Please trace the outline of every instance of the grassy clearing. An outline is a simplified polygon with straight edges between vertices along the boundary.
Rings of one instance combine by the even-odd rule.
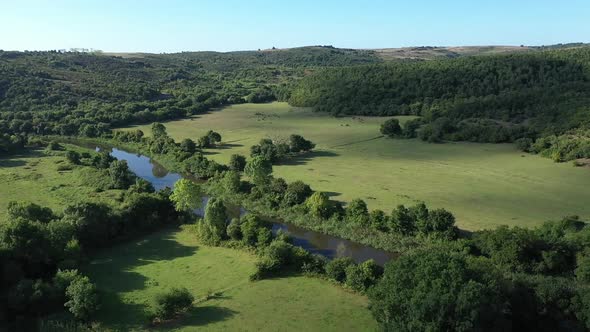
[[[166,231],[146,237],[142,240],[106,250],[93,260],[86,271],[102,292],[103,304],[97,319],[104,327],[120,330],[147,330],[148,318],[147,314],[155,294],[174,286],[187,287],[198,300],[202,300],[209,292],[222,292],[220,296],[197,304],[182,317],[173,322],[153,328],[157,330],[200,331],[365,331],[376,330],[376,324],[366,307],[367,301],[365,297],[348,292],[323,280],[304,277],[292,277],[250,282],[247,277],[254,271],[255,256],[233,249],[202,246],[197,243],[193,235],[185,231]]]
[[[43,151],[35,150],[29,150],[25,154],[9,156],[0,158],[0,220],[5,219],[7,206],[10,201],[27,201],[52,208],[56,212],[62,211],[65,206],[74,202],[83,200],[97,202],[114,203],[120,192],[119,190],[107,190],[103,192],[97,192],[91,182],[102,177],[97,175],[97,170],[91,167],[70,165],[64,156],[46,156]],[[59,167],[72,169],[69,170],[58,170]]]
[[[207,151],[209,158],[226,163],[233,152],[249,155],[249,148],[263,137],[280,138],[296,132],[317,143],[317,151],[283,165],[275,167],[275,174],[290,181],[299,179],[311,184],[314,189],[329,192],[334,199],[346,202],[358,197],[366,200],[371,209],[379,208],[388,211],[398,204],[411,204],[417,201],[424,201],[430,206],[447,208],[455,214],[462,228],[474,230],[505,224],[531,227],[549,219],[556,219],[566,215],[576,214],[590,219],[590,175],[587,169],[574,167],[570,164],[557,164],[545,158],[521,153],[510,144],[485,144],[463,143],[430,144],[415,140],[396,140],[379,137],[379,127],[385,118],[365,117],[334,118],[304,109],[293,108],[283,103],[237,105],[194,118],[165,123],[173,138],[198,138],[211,128],[222,133],[224,146]],[[144,132],[149,133],[149,126],[139,126]]]

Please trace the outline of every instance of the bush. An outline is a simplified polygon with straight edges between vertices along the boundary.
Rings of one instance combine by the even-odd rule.
[[[154,312],[154,318],[161,320],[168,320],[185,311],[192,306],[195,297],[184,287],[182,288],[173,288],[168,292],[157,295],[155,299]]]
[[[358,265],[350,264],[346,269],[346,285],[355,290],[360,292],[364,292],[370,287],[376,284],[376,283],[383,274],[383,268],[375,263],[373,260],[368,260]]]
[[[64,304],[74,316],[78,319],[85,321],[89,319],[93,313],[97,311],[99,307],[98,300],[98,296],[95,285],[91,283],[88,277],[79,277],[81,278],[74,279],[66,289],[66,298],[69,300]]]
[[[326,266],[328,262],[327,258],[321,255],[317,254],[311,254],[306,262],[303,263],[301,269],[304,274],[319,275],[326,273]]]
[[[329,262],[328,263],[325,268],[326,274],[329,278],[339,282],[344,282],[346,278],[346,269],[350,266],[355,264],[354,260],[349,257],[342,257],[340,258],[336,258]]]
[[[389,137],[394,137],[398,136],[402,133],[402,129],[399,123],[399,119],[391,118],[393,119],[386,120],[381,126],[380,130],[381,134],[382,134]]]

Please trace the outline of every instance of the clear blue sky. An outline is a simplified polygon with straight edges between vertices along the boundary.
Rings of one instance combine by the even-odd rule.
[[[36,50],[78,47],[115,51],[173,52],[195,50],[228,51],[276,47],[280,48],[318,44],[354,48],[375,48],[432,45],[535,45],[590,41],[590,0],[389,0],[327,1],[319,0],[273,1],[251,0],[238,1],[172,0],[0,0],[0,50]]]

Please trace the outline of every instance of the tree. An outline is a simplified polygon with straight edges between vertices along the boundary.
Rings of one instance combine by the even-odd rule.
[[[107,151],[102,150],[94,157],[93,161],[93,165],[98,168],[101,169],[105,169],[109,168],[110,164],[116,159],[110,155]]]
[[[209,244],[218,245],[226,236],[227,221],[228,217],[226,208],[222,200],[213,197],[209,199],[205,211],[205,215],[200,227],[200,231],[202,240]]]
[[[182,178],[177,181],[174,186],[173,192],[170,196],[170,200],[174,203],[175,209],[180,212],[186,211],[191,211],[198,208],[202,207],[202,198],[204,194],[201,186],[192,181],[188,179]]]
[[[224,189],[228,192],[232,193],[236,193],[240,192],[241,186],[241,182],[240,173],[239,173],[235,171],[227,171],[223,173],[222,174],[223,178],[221,179],[221,183]]]
[[[257,156],[248,161],[244,169],[244,173],[251,178],[254,184],[259,185],[267,185],[270,181],[270,177],[272,173],[272,166],[270,162],[266,159],[260,156]]]
[[[196,150],[196,144],[192,139],[188,138],[185,138],[180,144],[180,146],[181,150],[185,152],[190,154],[194,154]]]
[[[454,228],[455,218],[452,213],[444,209],[438,209],[430,211],[429,210],[428,221],[422,231],[425,233],[439,232],[441,233],[450,231]]]
[[[369,220],[369,214],[367,206],[365,202],[361,199],[353,199],[346,208],[346,219],[348,223],[359,225],[364,225],[368,224]]]
[[[126,189],[133,184],[134,180],[134,175],[130,172],[126,160],[115,160],[109,165],[108,171],[111,181],[111,187],[114,189]]]
[[[231,155],[230,160],[228,165],[230,169],[231,170],[239,172],[243,172],[246,165],[246,157],[242,155],[238,154],[235,154]]]
[[[384,211],[377,209],[376,210],[372,210],[369,214],[369,218],[370,224],[373,229],[376,229],[381,231],[385,231],[387,228],[388,219]]]
[[[240,232],[242,235],[242,241],[246,244],[252,246],[256,244],[258,240],[259,229],[264,228],[268,228],[267,223],[263,221],[260,217],[254,214],[248,214],[241,218],[240,225]]]
[[[448,248],[429,248],[405,254],[386,265],[383,277],[369,293],[370,307],[373,315],[386,331],[449,331],[492,330],[500,328],[497,324],[502,323],[502,316],[505,309],[498,287],[486,274],[470,268],[465,254],[452,251]]]
[[[209,130],[206,135],[209,139],[210,143],[214,145],[217,143],[221,142],[222,138],[220,134],[217,132],[210,130]]]
[[[307,199],[305,205],[312,215],[322,218],[328,218],[331,213],[331,204],[329,198],[327,194],[323,192],[315,192]]]
[[[107,243],[110,239],[114,219],[111,214],[111,210],[107,205],[87,202],[81,202],[67,206],[64,210],[62,220],[74,226],[76,230],[77,237],[83,247],[88,249],[100,247]]]
[[[307,198],[312,195],[313,191],[311,190],[310,186],[299,180],[288,184],[284,195],[283,202],[286,206],[292,206],[304,203]]]
[[[382,124],[380,130],[381,134],[382,134],[389,137],[394,137],[398,136],[402,133],[402,129],[399,123],[398,119],[393,118],[387,120],[383,123]]]
[[[370,287],[376,284],[379,279],[383,273],[383,268],[375,263],[372,259],[371,259],[357,265],[352,264],[347,267],[345,271],[346,273],[346,285],[355,290],[360,292],[364,292]]]
[[[156,122],[152,124],[151,129],[152,133],[152,137],[157,140],[157,139],[164,138],[168,137],[167,130],[166,132],[166,128],[162,123]]]
[[[315,144],[308,140],[307,140],[300,135],[292,134],[289,139],[289,147],[291,152],[295,152],[295,153],[303,151],[308,151],[312,150],[315,146]]]
[[[169,292],[158,294],[155,299],[154,310],[154,317],[161,320],[167,320],[172,318],[191,307],[194,300],[194,297],[187,288],[184,287],[180,288],[172,288]]]
[[[86,321],[90,318],[92,314],[98,310],[99,306],[97,290],[95,285],[91,283],[88,277],[80,277],[73,280],[67,288],[66,291],[66,298],[68,301],[63,305],[78,319]]]
[[[201,136],[198,140],[197,144],[199,148],[203,149],[206,148],[210,148],[212,144],[211,139],[208,135],[204,135],[206,136]]]
[[[391,225],[392,230],[406,236],[413,235],[416,230],[416,225],[415,220],[409,210],[403,205],[398,205],[397,208],[392,211],[390,219]]]
[[[328,262],[325,268],[327,276],[332,279],[339,282],[344,282],[346,279],[346,271],[349,266],[356,265],[353,259],[349,257],[339,257],[341,258],[336,258]]]

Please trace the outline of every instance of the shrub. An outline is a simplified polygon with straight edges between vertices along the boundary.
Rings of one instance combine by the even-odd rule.
[[[370,287],[376,284],[379,279],[383,273],[383,268],[375,263],[373,260],[368,260],[358,265],[350,264],[346,269],[346,285],[355,290],[360,292],[364,292]]]
[[[346,278],[346,269],[350,266],[355,264],[354,260],[349,257],[342,257],[340,258],[336,258],[329,262],[328,263],[325,268],[327,276],[332,279],[339,282],[344,282]]]
[[[91,283],[88,277],[79,277],[81,278],[74,279],[66,289],[66,297],[68,301],[64,304],[76,318],[85,321],[89,319],[93,313],[97,311],[99,307],[98,300],[98,296],[95,285]]]
[[[398,136],[402,133],[402,129],[399,123],[398,119],[393,118],[388,120],[387,120],[383,123],[382,124],[380,130],[381,134],[382,134],[389,137],[394,137]]]
[[[306,262],[303,263],[301,269],[303,273],[308,274],[314,275],[318,275],[326,273],[326,266],[328,262],[327,258],[321,255],[317,254],[311,254]]]
[[[154,310],[153,314],[156,319],[167,320],[172,318],[191,307],[195,297],[184,287],[182,288],[173,288],[168,292],[157,295],[155,299]]]

